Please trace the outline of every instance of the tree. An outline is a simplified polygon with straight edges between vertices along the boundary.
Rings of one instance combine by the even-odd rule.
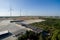
[[[39,33],[36,33],[32,31],[25,31],[27,32],[23,35],[19,37],[18,36],[18,40],[29,40],[27,39],[32,40],[38,40],[39,38]]]
[[[59,32],[59,30],[55,30],[53,33],[53,35],[51,39],[52,40],[56,40],[57,36]]]

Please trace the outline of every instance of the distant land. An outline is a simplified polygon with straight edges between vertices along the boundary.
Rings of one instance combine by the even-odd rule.
[[[12,18],[16,17],[25,18],[60,18],[60,16],[0,16],[0,18]]]

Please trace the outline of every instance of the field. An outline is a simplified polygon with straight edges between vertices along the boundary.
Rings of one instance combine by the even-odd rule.
[[[6,18],[6,17],[5,18],[3,17],[3,18],[0,18],[0,31],[9,30],[9,32],[10,32],[15,35],[15,34],[18,34],[18,33],[20,34],[19,32],[21,32],[24,31],[25,32],[26,31],[26,29],[32,29],[33,30],[33,29],[36,29],[35,31],[39,28],[39,29],[42,29],[43,30],[41,33],[35,33],[34,31],[32,32],[32,31],[28,31],[24,35],[22,35],[22,37],[19,37],[19,39],[18,40],[20,40],[20,38],[22,38],[21,40],[24,39],[24,40],[27,40],[28,39],[28,37],[30,38],[33,38],[31,40],[33,39],[34,40],[36,38],[36,40],[60,40],[60,19],[59,18],[51,18],[51,17],[47,18],[46,17],[45,18],[44,17],[8,17]],[[22,22],[13,22],[13,23],[10,23],[10,21],[15,20],[16,21],[17,20],[17,21],[23,20]],[[28,25],[27,27],[26,26],[23,26],[21,25],[22,23]],[[38,32],[42,30],[39,30]],[[13,35],[12,35],[12,38],[13,38]],[[11,37],[9,37],[11,39]],[[33,34],[33,37],[32,37]],[[31,25],[29,26],[29,25]],[[27,36],[29,36],[27,37]],[[35,28],[36,27],[36,28]],[[8,39],[8,38],[7,39]],[[27,39],[26,39],[27,38]]]
[[[30,24],[31,25],[35,27],[41,28],[45,31],[49,33],[51,35],[47,36],[46,35],[44,36],[43,34],[43,38],[41,35],[40,40],[60,40],[60,19],[47,18],[45,20],[47,21],[39,22],[38,22]],[[44,39],[41,39],[42,38]]]

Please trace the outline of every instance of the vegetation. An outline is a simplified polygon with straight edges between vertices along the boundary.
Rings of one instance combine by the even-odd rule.
[[[47,21],[33,23],[29,25],[33,25],[32,26],[40,28],[41,29],[42,27],[44,31],[38,34],[37,33],[35,34],[36,33],[29,31],[31,32],[25,32],[27,33],[18,38],[20,40],[26,40],[24,39],[28,40],[26,39],[35,40],[60,40],[60,19],[56,19],[48,18],[44,20],[46,20]],[[39,35],[39,36],[38,37],[38,35]],[[30,39],[31,38],[33,39]],[[35,38],[37,39],[34,39]]]
[[[19,37],[18,36],[18,40],[38,40],[39,39],[39,35],[41,34],[37,33],[36,33],[32,31],[25,31],[27,32],[23,35]]]
[[[42,28],[44,28],[42,29],[50,33],[50,36],[46,37],[46,36],[44,37],[48,39],[45,40],[60,40],[60,19],[56,19],[48,18],[49,19],[44,19],[47,21],[40,22],[36,23],[38,22],[30,24],[31,25],[35,27]]]

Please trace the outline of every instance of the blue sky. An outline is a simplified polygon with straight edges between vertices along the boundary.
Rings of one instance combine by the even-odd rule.
[[[11,10],[13,16],[19,16],[20,14],[21,13],[21,16],[60,16],[60,0],[0,0],[0,16],[10,16],[10,6],[12,8],[12,12]],[[20,12],[20,11],[21,11],[21,12]]]

